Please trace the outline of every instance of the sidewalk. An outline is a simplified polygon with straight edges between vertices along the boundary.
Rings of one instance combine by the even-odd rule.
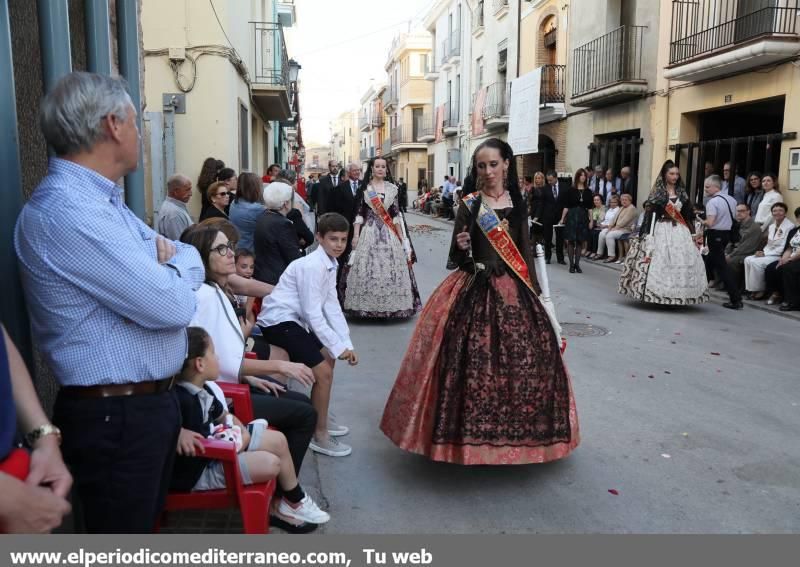
[[[779,310],[779,305],[768,306],[765,301],[755,301],[743,299],[745,307],[744,311],[751,308],[763,311],[788,319],[800,322],[800,311],[793,311],[783,312]],[[410,211],[405,214],[411,215],[421,220],[425,219],[449,227],[453,225],[453,221],[435,217],[414,211]],[[589,260],[582,258],[581,261],[585,263],[616,271],[621,273],[622,268],[622,264],[607,263]],[[727,293],[719,290],[709,289],[711,301],[721,305],[729,300]]]

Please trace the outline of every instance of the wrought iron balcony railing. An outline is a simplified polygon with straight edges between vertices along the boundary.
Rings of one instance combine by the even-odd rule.
[[[646,26],[620,26],[604,35],[574,49],[572,96],[576,97],[611,85],[619,82],[643,80],[642,68],[643,32]]]
[[[484,1],[480,0],[477,5],[475,11],[473,15],[472,25],[472,29],[473,33],[484,27]]]
[[[746,2],[739,0],[673,0],[672,8],[670,52],[669,65],[679,64],[687,60],[768,35],[799,35],[798,22],[800,14],[800,0],[753,0]]]
[[[540,105],[565,103],[566,65],[544,65],[541,72],[540,95]]]
[[[493,83],[487,87],[487,92],[486,99],[483,110],[483,117],[485,120],[508,115],[509,89],[509,84],[504,81]]]
[[[280,24],[272,22],[251,22],[254,35],[254,65],[252,82],[257,85],[280,86],[289,86],[289,61],[283,32],[283,28]]]

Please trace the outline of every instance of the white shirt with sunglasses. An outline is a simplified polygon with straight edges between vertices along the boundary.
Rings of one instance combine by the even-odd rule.
[[[240,369],[244,358],[245,342],[240,326],[231,302],[222,290],[215,284],[205,283],[196,292],[197,308],[189,326],[203,327],[211,337],[214,345],[215,351],[219,359],[220,375],[219,379],[228,382],[239,382]]]

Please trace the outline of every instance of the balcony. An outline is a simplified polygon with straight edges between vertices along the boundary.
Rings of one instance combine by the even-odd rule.
[[[604,35],[576,48],[573,55],[574,65],[571,104],[575,106],[587,107],[635,98],[647,92],[647,82],[642,72],[643,33],[647,26],[621,26]]]
[[[359,116],[359,130],[366,133],[370,128],[370,121],[369,121],[366,113],[361,113]]]
[[[384,112],[389,113],[396,109],[398,102],[398,92],[397,87],[392,85],[385,89],[382,98],[382,103]]]
[[[742,72],[796,56],[800,53],[800,30],[798,26],[800,0],[761,0],[757,2],[743,2],[739,0],[696,0],[692,2],[673,0],[669,63],[663,75],[669,79],[696,81]]]
[[[366,148],[362,148],[360,151],[360,159],[363,161],[365,161],[369,159],[368,155],[368,151]]]
[[[424,71],[424,79],[432,81],[438,79],[439,75],[439,67],[437,64],[436,56],[435,52],[431,52],[427,59],[426,64]]]
[[[459,62],[461,53],[461,40],[460,42],[461,36],[460,29],[456,29],[451,33],[450,40],[450,45],[449,60],[451,64],[456,64]]]
[[[504,17],[508,13],[509,9],[509,0],[492,0],[493,4],[493,11],[495,15],[498,19]]]
[[[539,123],[541,124],[553,121],[562,118],[566,115],[565,99],[566,71],[566,65],[545,65],[541,67],[540,100]]]
[[[362,161],[366,161],[375,157],[375,148],[376,147],[372,146],[368,148],[362,148],[360,151],[360,158]]]
[[[426,143],[419,141],[419,134],[423,125],[421,121],[416,127],[412,124],[398,125],[394,128],[392,128],[390,133],[391,139],[391,147],[393,152],[400,151],[418,149],[426,149]]]
[[[290,101],[289,60],[281,24],[272,22],[250,22],[253,40],[253,71],[251,83],[253,99],[264,119],[269,120],[284,121],[290,119],[292,115]]]
[[[505,82],[498,82],[492,84],[487,87],[487,93],[482,115],[487,129],[507,128],[509,120],[508,112],[509,92],[510,85]]]
[[[370,125],[374,128],[381,128],[384,124],[384,118],[382,113],[375,112],[369,121]]]
[[[417,141],[424,143],[433,142],[435,139],[435,120],[434,116],[424,115],[421,124],[418,130]]]
[[[441,44],[441,48],[439,52],[441,70],[446,70],[450,68],[449,61],[450,56],[449,49],[450,41],[445,39]]]
[[[472,33],[475,37],[479,37],[484,31],[484,1],[480,0],[477,5],[475,11],[473,15],[472,26]]]
[[[459,105],[457,98],[455,101],[445,103],[444,107],[443,130],[443,134],[447,136],[457,135],[458,131],[460,118]]]
[[[383,140],[381,148],[381,157],[387,158],[391,157],[392,153],[392,142],[390,138],[387,138]]]

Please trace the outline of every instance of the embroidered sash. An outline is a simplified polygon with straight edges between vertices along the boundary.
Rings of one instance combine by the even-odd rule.
[[[365,194],[370,203],[371,207],[376,214],[385,224],[398,239],[402,243],[403,239],[392,219],[385,208],[382,200],[379,194],[370,186],[365,189]]]
[[[674,205],[670,200],[665,206],[665,211],[670,218],[675,221],[687,228],[687,230],[691,230],[680,212]]]
[[[527,264],[508,231],[504,229],[495,211],[482,201],[478,212],[477,223],[481,230],[500,257],[505,263],[523,282],[529,289],[535,293],[531,280]],[[470,208],[480,194],[476,192],[471,194],[464,199],[466,205]]]

